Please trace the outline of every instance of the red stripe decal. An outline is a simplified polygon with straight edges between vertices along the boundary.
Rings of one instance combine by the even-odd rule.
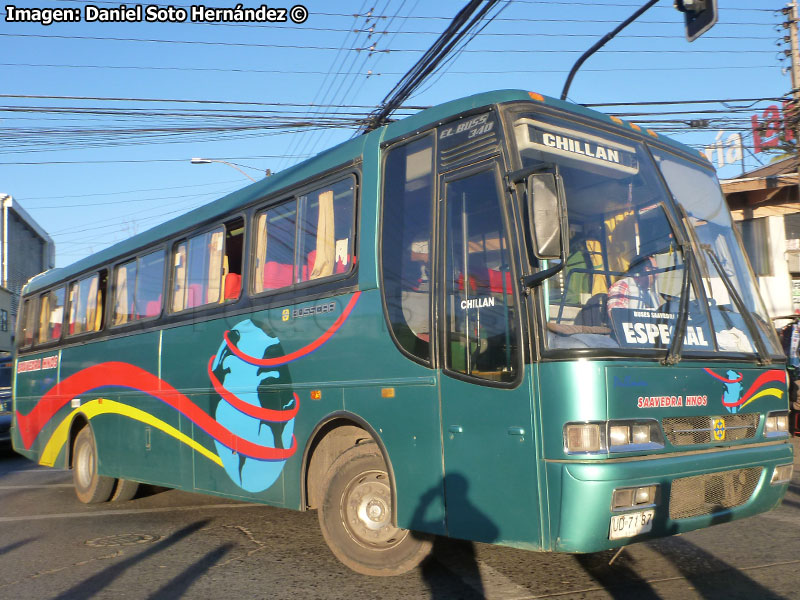
[[[737,383],[742,381],[743,377],[742,373],[738,373],[738,378],[734,379],[728,379],[716,373],[709,368],[703,368],[708,374],[725,383]]]
[[[215,390],[223,399],[233,406],[236,410],[254,418],[264,421],[275,422],[287,422],[294,418],[297,414],[299,409],[299,397],[294,392],[295,406],[287,410],[279,410],[269,409],[249,404],[240,399],[225,388],[212,371],[212,365],[216,357],[211,356],[208,366],[208,375]]]
[[[229,449],[253,458],[264,460],[285,460],[295,453],[298,441],[293,437],[292,447],[288,449],[273,448],[261,446],[236,435],[221,425],[188,398],[163,380],[136,366],[120,362],[106,362],[86,368],[66,378],[46,393],[29,414],[23,415],[17,412],[16,416],[20,434],[25,448],[29,449],[44,426],[56,413],[74,398],[89,391],[103,387],[122,387],[138,390],[161,400],[188,418],[201,429]]]
[[[278,366],[289,363],[304,357],[317,349],[330,339],[344,323],[348,319],[360,296],[361,291],[355,293],[346,306],[341,314],[328,330],[324,332],[321,336],[309,344],[291,353],[279,357],[267,358],[257,358],[246,354],[237,348],[230,340],[228,336],[229,331],[225,331],[224,338],[228,347],[232,353],[241,359],[250,364],[258,366],[271,367]]]

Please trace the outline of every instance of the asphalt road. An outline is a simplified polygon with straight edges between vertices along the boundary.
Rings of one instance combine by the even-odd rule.
[[[796,442],[795,474],[784,504],[769,514],[672,538],[629,546],[609,565],[613,552],[578,556],[534,553],[489,545],[437,540],[434,558],[415,571],[395,578],[372,578],[352,573],[332,556],[320,535],[315,512],[301,513],[152,487],[130,502],[85,506],[76,501],[69,472],[41,468],[12,453],[0,453],[0,599],[173,598],[221,599],[256,598],[303,600],[307,599],[488,598],[515,600],[546,598],[569,599],[738,599],[757,600],[800,598],[800,451]]]

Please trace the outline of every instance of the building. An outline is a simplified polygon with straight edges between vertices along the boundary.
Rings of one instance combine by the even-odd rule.
[[[4,287],[0,287],[0,360],[7,355],[12,349],[12,339],[13,329],[11,325],[11,302],[13,294]]]
[[[721,181],[722,187],[729,207],[738,227],[753,269],[758,279],[761,294],[771,317],[800,313],[800,199],[798,195],[798,161],[795,156],[744,174],[739,178]]]
[[[8,327],[12,333],[15,329],[17,313],[21,289],[30,278],[37,274],[54,267],[55,263],[55,247],[52,239],[22,208],[10,195],[0,193],[0,286],[7,289],[11,296]],[[2,329],[2,323],[0,318],[0,329]]]

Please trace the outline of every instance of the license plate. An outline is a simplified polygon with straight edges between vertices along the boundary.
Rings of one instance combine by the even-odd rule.
[[[641,512],[630,513],[614,516],[611,519],[609,537],[611,540],[630,537],[649,532],[652,528],[652,526],[655,510],[646,510]]]

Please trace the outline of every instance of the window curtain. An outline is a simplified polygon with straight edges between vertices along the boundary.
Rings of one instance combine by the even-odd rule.
[[[316,254],[313,268],[308,279],[314,279],[329,276],[333,273],[335,258],[335,234],[333,200],[333,190],[328,190],[319,194],[319,206],[316,239]]]

